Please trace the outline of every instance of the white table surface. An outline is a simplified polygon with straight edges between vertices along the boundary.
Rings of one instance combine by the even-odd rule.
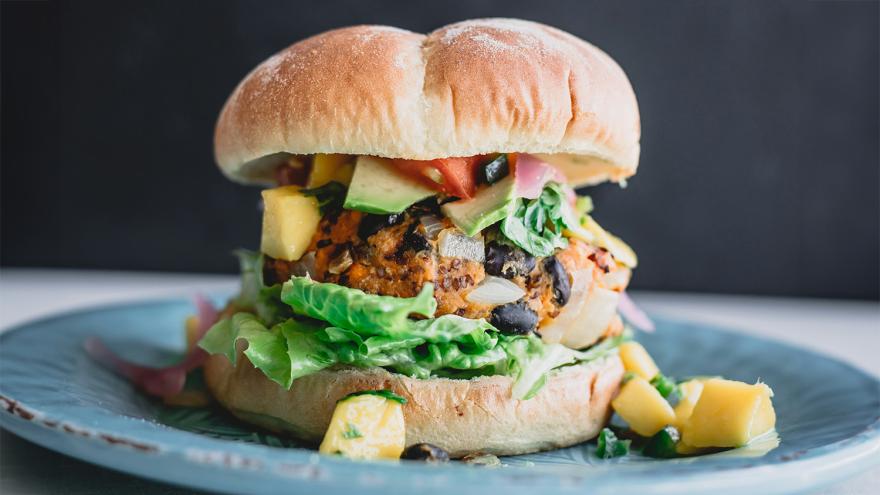
[[[880,377],[880,303],[868,302],[651,292],[634,292],[633,297],[643,309],[654,314],[726,326],[751,334],[782,341],[824,352],[849,362]],[[233,276],[5,268],[0,271],[0,331],[32,319],[85,306],[171,296],[190,296],[196,292],[232,291],[238,280]],[[68,495],[103,493],[124,493],[128,495],[143,493],[193,493],[191,491],[140,479],[84,463],[28,443],[3,430],[0,434],[0,494],[41,494],[64,493]],[[872,495],[880,493],[880,467],[835,486],[819,490],[822,494]]]

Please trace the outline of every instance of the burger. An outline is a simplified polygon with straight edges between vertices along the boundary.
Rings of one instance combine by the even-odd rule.
[[[237,85],[220,113],[215,132],[215,155],[221,171],[235,182],[264,186],[260,251],[240,251],[242,286],[198,344],[209,356],[204,364],[204,379],[215,400],[243,421],[317,444],[324,436],[338,401],[352,393],[382,390],[402,399],[406,444],[435,444],[456,458],[476,451],[507,456],[567,446],[595,437],[606,423],[625,370],[616,350],[629,333],[618,311],[637,259],[632,249],[593,220],[590,198],[577,196],[573,188],[610,181],[622,184],[637,171],[640,127],[636,98],[624,71],[604,52],[571,34],[537,23],[506,18],[458,22],[425,35],[386,26],[356,26],[329,31],[293,44],[257,66]]]

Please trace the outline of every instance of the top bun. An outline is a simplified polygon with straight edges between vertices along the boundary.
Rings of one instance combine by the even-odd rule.
[[[429,159],[501,152],[529,152],[559,166],[573,185],[594,184],[608,180],[620,181],[636,173],[640,149],[640,119],[635,95],[623,70],[604,52],[571,34],[538,23],[511,19],[479,19],[451,24],[426,35],[386,26],[355,26],[325,32],[291,45],[257,66],[235,89],[222,110],[215,132],[215,156],[224,175],[241,183],[271,183],[273,168],[290,154],[338,153],[410,159]]]

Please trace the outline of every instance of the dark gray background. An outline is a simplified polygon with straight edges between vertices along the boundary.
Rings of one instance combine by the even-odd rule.
[[[228,253],[237,246],[257,247],[259,235],[258,190],[230,184],[214,168],[211,149],[214,119],[230,90],[249,69],[274,52],[299,39],[330,28],[358,23],[386,23],[422,32],[469,17],[510,16],[547,22],[587,39],[611,54],[628,73],[640,101],[643,131],[641,169],[626,190],[605,186],[593,189],[599,221],[632,244],[642,259],[633,281],[636,288],[878,299],[880,214],[878,148],[878,3],[873,1],[573,2],[507,0],[495,2],[178,2],[129,4],[121,2],[2,2],[2,168],[0,200],[0,264],[5,265],[184,271],[233,271],[236,265]]]

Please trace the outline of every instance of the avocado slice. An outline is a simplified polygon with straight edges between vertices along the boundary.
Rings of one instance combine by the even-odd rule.
[[[437,192],[406,176],[395,169],[389,160],[370,156],[360,156],[357,161],[344,204],[344,209],[355,210],[378,214],[399,213],[418,201],[437,194]]]
[[[509,175],[503,179],[481,191],[473,198],[468,200],[461,200],[443,205],[442,210],[445,215],[451,219],[453,223],[467,235],[472,236],[489,226],[503,219],[512,213],[515,206],[517,197],[514,177]]]

